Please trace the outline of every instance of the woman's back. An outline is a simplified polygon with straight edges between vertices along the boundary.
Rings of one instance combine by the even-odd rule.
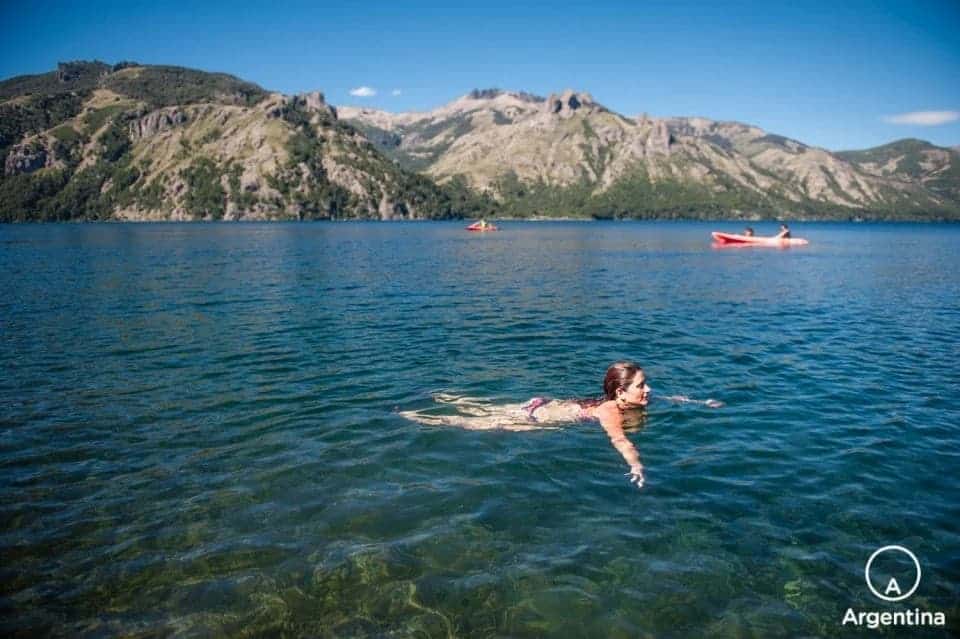
[[[574,400],[552,400],[538,397],[531,400],[524,407],[530,418],[537,422],[568,422],[591,418],[588,409],[581,402]]]

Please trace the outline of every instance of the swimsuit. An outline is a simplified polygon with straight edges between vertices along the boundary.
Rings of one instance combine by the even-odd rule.
[[[522,407],[531,421],[538,422],[578,421],[592,419],[587,409],[574,400],[553,400],[541,397],[535,397]]]
[[[522,408],[526,411],[528,418],[535,422],[537,421],[534,412],[550,400],[540,397],[534,397],[526,404]]]

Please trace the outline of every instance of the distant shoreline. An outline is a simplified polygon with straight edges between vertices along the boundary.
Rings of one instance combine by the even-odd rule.
[[[487,221],[499,223],[532,222],[625,223],[637,222],[721,224],[742,226],[783,223],[796,224],[959,224],[960,220],[941,218],[937,219],[915,218],[881,219],[812,219],[783,217],[777,218],[752,219],[641,218],[597,219],[573,217],[536,217],[528,218],[486,217]],[[119,219],[97,220],[28,220],[0,221],[0,226],[9,225],[92,225],[103,224],[166,225],[182,224],[195,225],[217,225],[226,226],[240,224],[319,224],[362,223],[392,224],[443,223],[468,223],[477,218],[443,219],[398,219],[384,220],[372,218],[366,219],[353,219],[277,220],[260,220],[252,219],[230,220],[141,220]]]

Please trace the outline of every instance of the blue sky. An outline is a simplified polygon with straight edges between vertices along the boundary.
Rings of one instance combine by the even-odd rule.
[[[52,70],[58,61],[78,59],[127,60],[227,72],[285,94],[320,89],[332,104],[366,105],[393,111],[431,109],[475,88],[497,87],[546,95],[568,87],[591,92],[597,101],[628,116],[646,112],[653,116],[695,115],[721,120],[738,120],[830,150],[871,147],[908,136],[943,145],[960,145],[960,4],[957,0],[792,2],[560,2],[515,3],[490,0],[459,9],[446,2],[209,2],[201,4],[149,2],[37,2],[0,1],[0,78]],[[366,97],[349,94],[362,86],[377,92]]]

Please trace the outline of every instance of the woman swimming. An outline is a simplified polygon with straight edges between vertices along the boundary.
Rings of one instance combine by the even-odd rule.
[[[607,369],[603,382],[603,398],[590,400],[553,400],[537,397],[524,404],[493,406],[477,400],[449,395],[439,395],[434,398],[439,402],[456,405],[461,415],[433,415],[418,411],[403,411],[400,415],[419,422],[432,425],[452,425],[470,429],[532,430],[580,420],[597,420],[629,467],[627,475],[638,488],[644,485],[643,467],[636,449],[624,433],[625,417],[628,412],[646,408],[649,402],[651,391],[642,368],[634,362],[620,361],[613,364]],[[672,402],[697,403],[716,408],[724,404],[715,400],[697,401],[683,396],[664,397]]]
[[[643,467],[640,461],[638,452],[632,443],[626,438],[623,427],[625,411],[647,407],[651,388],[647,385],[645,374],[637,364],[630,362],[616,362],[607,369],[603,384],[604,396],[605,400],[592,409],[592,415],[599,420],[611,443],[629,465],[628,478],[639,488],[644,485]]]

